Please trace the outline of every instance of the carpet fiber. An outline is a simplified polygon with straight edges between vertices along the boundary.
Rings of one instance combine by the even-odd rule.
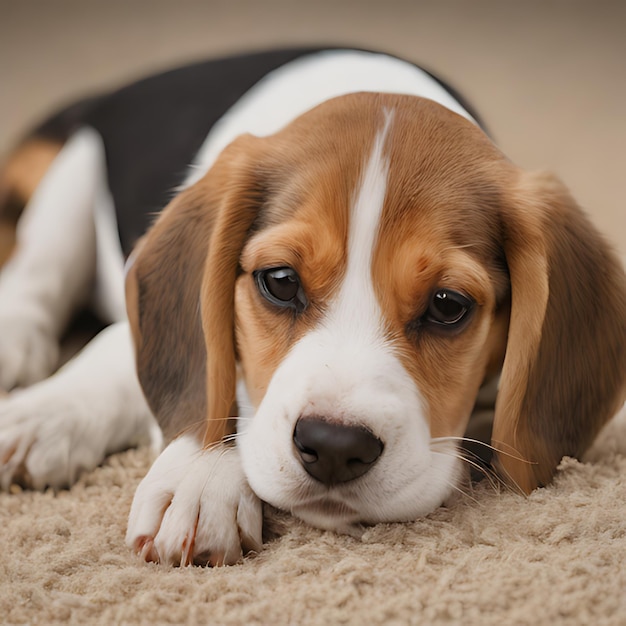
[[[381,525],[368,529],[360,540],[315,530],[279,512],[267,511],[268,524],[277,535],[260,554],[236,566],[214,569],[165,567],[141,562],[124,547],[125,522],[134,490],[149,465],[147,450],[133,450],[111,457],[105,465],[86,475],[70,491],[38,493],[22,492],[0,495],[0,554],[0,621],[10,624],[170,624],[483,624],[626,624],[626,515],[626,413],[608,426],[584,463],[565,458],[553,485],[525,497],[492,489],[485,480],[450,506],[414,523]]]

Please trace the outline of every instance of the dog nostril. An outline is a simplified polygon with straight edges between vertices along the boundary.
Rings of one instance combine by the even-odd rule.
[[[300,448],[298,444],[299,443],[294,437],[294,441],[299,452],[300,457],[304,463],[312,463],[317,462],[318,458],[317,454],[313,451],[309,449],[305,448]]]
[[[384,445],[373,433],[364,427],[335,424],[318,417],[299,418],[294,430],[293,439],[301,463],[306,471],[314,478],[327,485],[350,481],[366,473],[375,463],[382,454]]]

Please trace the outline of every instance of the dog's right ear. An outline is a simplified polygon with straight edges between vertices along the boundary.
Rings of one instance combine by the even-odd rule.
[[[129,262],[126,284],[127,308],[135,345],[138,376],[149,405],[168,440],[184,430],[192,429],[200,434],[206,445],[219,441],[228,433],[228,422],[235,399],[236,371],[234,336],[234,289],[240,254],[252,224],[262,205],[262,185],[257,171],[263,140],[247,135],[239,138],[225,149],[208,173],[199,181],[179,194],[166,208],[135,250]]]

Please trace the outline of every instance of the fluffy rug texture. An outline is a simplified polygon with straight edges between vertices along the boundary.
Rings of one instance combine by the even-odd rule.
[[[266,511],[267,524],[278,537],[268,542],[262,552],[235,566],[215,569],[192,567],[175,569],[141,562],[124,547],[125,522],[135,487],[150,465],[147,450],[132,450],[112,457],[101,467],[83,477],[70,491],[41,493],[21,492],[0,495],[0,553],[0,622],[10,624],[354,624],[626,624],[626,410],[607,427],[584,462],[564,458],[554,484],[527,497],[492,488],[486,480],[474,487],[472,493],[414,523],[380,525],[368,529],[360,540],[312,529],[277,511]]]

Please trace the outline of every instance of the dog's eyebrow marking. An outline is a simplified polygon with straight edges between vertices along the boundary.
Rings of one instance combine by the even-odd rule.
[[[373,146],[358,183],[352,202],[348,237],[346,274],[333,311],[335,318],[348,322],[355,332],[371,331],[373,321],[379,321],[381,315],[374,291],[371,276],[373,252],[378,235],[380,221],[384,205],[389,167],[389,160],[385,153],[385,144],[393,118],[393,111],[384,108],[385,121],[383,126],[376,136]]]

